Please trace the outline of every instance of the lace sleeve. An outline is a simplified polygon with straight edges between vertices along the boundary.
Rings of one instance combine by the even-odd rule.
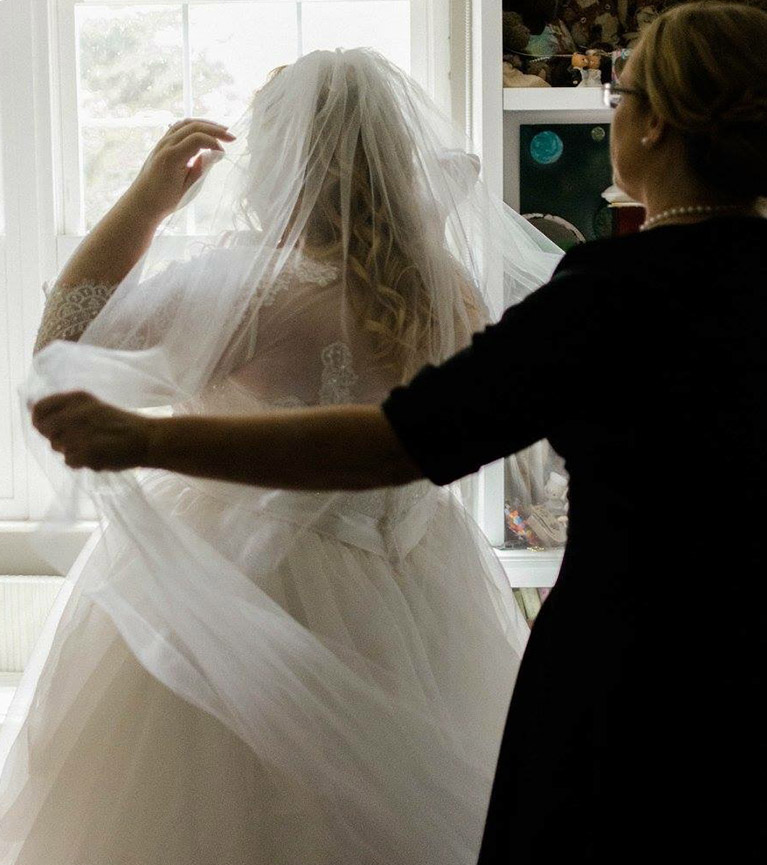
[[[34,349],[35,354],[55,340],[78,341],[88,326],[102,310],[117,287],[94,283],[82,283],[76,286],[65,286],[57,285],[49,292],[44,288],[47,298]]]

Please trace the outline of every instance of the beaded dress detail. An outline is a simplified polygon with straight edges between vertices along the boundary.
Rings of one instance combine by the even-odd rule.
[[[341,342],[336,342],[323,349],[321,355],[323,367],[320,400],[320,404],[341,404],[353,402],[352,389],[358,378],[352,367],[352,354],[348,346]]]

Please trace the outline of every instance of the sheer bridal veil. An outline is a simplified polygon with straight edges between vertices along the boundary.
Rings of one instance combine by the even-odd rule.
[[[189,411],[236,411],[250,413],[319,402],[374,401],[428,363],[439,363],[467,344],[471,333],[500,312],[492,297],[515,303],[548,279],[561,254],[555,246],[486,190],[467,142],[412,80],[373,50],[317,51],[276,73],[254,97],[246,115],[231,129],[238,137],[207,169],[78,343],[55,342],[36,356],[28,396],[83,388],[125,409]],[[314,528],[386,557],[404,567],[435,506],[427,484],[392,492],[383,518],[375,498],[287,493],[224,484],[186,483],[162,472],[79,473],[77,478],[94,501],[103,531],[99,554],[105,566],[83,589],[111,618],[138,659],[159,681],[230,728],[271,767],[312,791],[325,815],[337,864],[468,863],[476,856],[489,789],[491,757],[473,754],[471,736],[461,737],[426,686],[418,693],[393,692],[386,669],[310,631],[282,608],[252,575],[286,567]],[[487,593],[513,645],[507,587],[484,576]],[[316,366],[291,366],[290,359],[313,349],[314,333],[326,353]],[[194,521],[195,495],[210,496],[203,526]],[[279,349],[298,332],[308,335],[288,352]]]

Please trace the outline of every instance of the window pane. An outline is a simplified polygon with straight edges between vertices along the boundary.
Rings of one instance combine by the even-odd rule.
[[[294,62],[299,54],[322,48],[372,46],[407,70],[410,66],[410,0],[365,0],[361,2],[323,0],[298,4],[293,2],[220,2],[150,5],[91,3],[75,6],[79,76],[79,122],[81,136],[85,230],[91,229],[132,181],[153,145],[163,135],[169,123],[190,113],[230,125],[243,114],[255,90],[262,86],[269,71],[280,65]],[[191,92],[184,93],[184,5],[188,8]],[[199,201],[189,210],[191,231],[195,212],[204,205]]]
[[[363,46],[375,48],[407,72],[410,71],[410,3],[406,0],[367,0],[360,2],[319,0],[321,2],[307,2],[302,4],[303,33],[303,53],[319,49],[350,48]]]
[[[195,116],[203,116],[230,126],[244,112],[254,92],[264,84],[268,73],[277,66],[294,62],[297,56],[298,39],[296,5],[288,2],[256,2],[252,3],[213,3],[190,6],[190,43],[192,63],[192,91]]]
[[[166,127],[146,126],[124,126],[98,127],[84,126],[81,131],[82,136],[86,230],[90,230],[118,199],[134,179],[151,149],[166,131]]]
[[[180,5],[115,7],[90,5],[76,8],[80,74],[80,118],[125,118],[156,112],[178,117],[183,111],[182,40],[182,18]]]
[[[568,476],[562,459],[545,440],[504,460],[505,482],[505,548],[527,550],[548,550],[562,548],[566,542],[568,505],[567,496]]]

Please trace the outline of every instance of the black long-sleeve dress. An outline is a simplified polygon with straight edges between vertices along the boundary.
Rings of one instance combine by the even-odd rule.
[[[767,492],[767,219],[736,217],[654,229],[638,235],[589,243],[568,252],[551,281],[476,337],[469,348],[438,368],[425,367],[409,386],[395,390],[383,408],[403,445],[429,478],[442,485],[545,437],[565,459],[570,476],[569,537],[561,572],[534,625],[510,707],[480,859],[481,865],[543,863],[721,862],[767,862],[764,666],[767,661],[767,525],[764,521]]]

